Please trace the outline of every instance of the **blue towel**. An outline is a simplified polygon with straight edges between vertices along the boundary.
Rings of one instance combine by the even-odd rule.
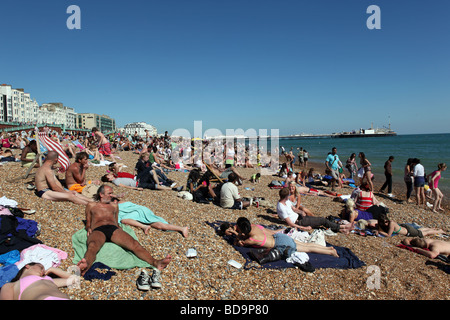
[[[349,269],[360,268],[366,264],[358,258],[349,248],[334,246],[339,256],[338,257],[322,254],[312,253],[308,253],[309,261],[314,268],[326,268]],[[270,269],[295,267],[294,263],[287,263],[284,259],[269,263],[267,263],[259,267],[249,266],[250,263],[254,262],[251,258],[249,254],[252,249],[253,248],[236,246],[233,244],[234,236],[222,236],[226,241],[245,258],[246,261],[243,267],[245,269],[258,268]],[[226,222],[225,221],[205,222],[217,231],[222,223]],[[331,246],[329,243],[327,246]]]

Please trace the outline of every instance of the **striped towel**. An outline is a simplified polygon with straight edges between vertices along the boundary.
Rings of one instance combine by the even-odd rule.
[[[55,151],[57,152],[59,156],[58,158],[58,162],[61,166],[59,170],[59,172],[65,172],[69,166],[70,164],[69,158],[63,149],[60,143],[51,139],[45,132],[39,132],[39,140],[42,145],[48,150],[51,151]]]

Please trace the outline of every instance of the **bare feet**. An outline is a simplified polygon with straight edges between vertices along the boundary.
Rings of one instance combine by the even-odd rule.
[[[331,248],[333,249],[332,252],[332,256],[339,257],[339,256],[335,248]]]
[[[167,265],[171,262],[172,258],[170,255],[168,255],[163,259],[157,260],[155,264],[155,267],[160,270],[162,270],[167,267]]]
[[[189,228],[187,227],[183,227],[181,233],[185,239],[186,237],[187,239],[189,232]]]
[[[88,264],[85,258],[84,258],[80,260],[77,265],[80,269],[81,273],[81,275],[84,275],[88,269]]]
[[[147,225],[149,226],[145,227],[144,232],[147,236],[149,233],[150,228],[151,230],[151,225]]]
[[[340,225],[342,226],[339,231],[345,234],[349,234],[354,228],[355,221],[354,223],[354,221],[351,223],[347,223],[349,224]]]

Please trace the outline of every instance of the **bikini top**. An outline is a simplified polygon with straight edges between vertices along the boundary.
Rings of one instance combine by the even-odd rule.
[[[256,239],[250,238],[249,239],[256,242],[261,242],[261,244],[259,245],[254,245],[254,247],[263,247],[266,242],[267,238],[267,237],[264,231],[264,227],[260,226],[262,225],[257,225],[255,226],[259,228],[263,231],[264,235],[264,239],[261,241]]]
[[[25,289],[35,282],[42,280],[49,280],[53,282],[53,280],[52,278],[48,276],[42,277],[35,275],[32,275],[21,278],[19,281],[20,289],[18,300],[21,300],[21,296]]]

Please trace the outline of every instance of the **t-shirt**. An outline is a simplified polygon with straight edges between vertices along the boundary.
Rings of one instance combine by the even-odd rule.
[[[339,156],[337,154],[333,155],[334,154],[329,154],[326,159],[326,161],[331,169],[334,170],[338,170],[339,166]],[[336,161],[335,159],[336,156]]]
[[[136,181],[134,179],[128,178],[117,178],[115,179],[111,182],[117,186],[122,185],[133,187],[136,187]]]
[[[416,164],[418,165],[415,165],[413,173],[414,177],[421,177],[425,176],[425,174],[424,167],[420,164]]]
[[[287,199],[286,204],[279,202],[278,201],[277,208],[277,213],[280,219],[284,220],[287,218],[289,218],[293,224],[294,223],[298,220],[299,215],[293,211],[292,207],[293,205],[291,201]]]
[[[220,196],[220,203],[221,207],[227,208],[231,208],[234,204],[235,200],[240,198],[240,193],[239,195],[238,187],[232,182],[226,182],[228,183],[224,183],[221,189]]]

